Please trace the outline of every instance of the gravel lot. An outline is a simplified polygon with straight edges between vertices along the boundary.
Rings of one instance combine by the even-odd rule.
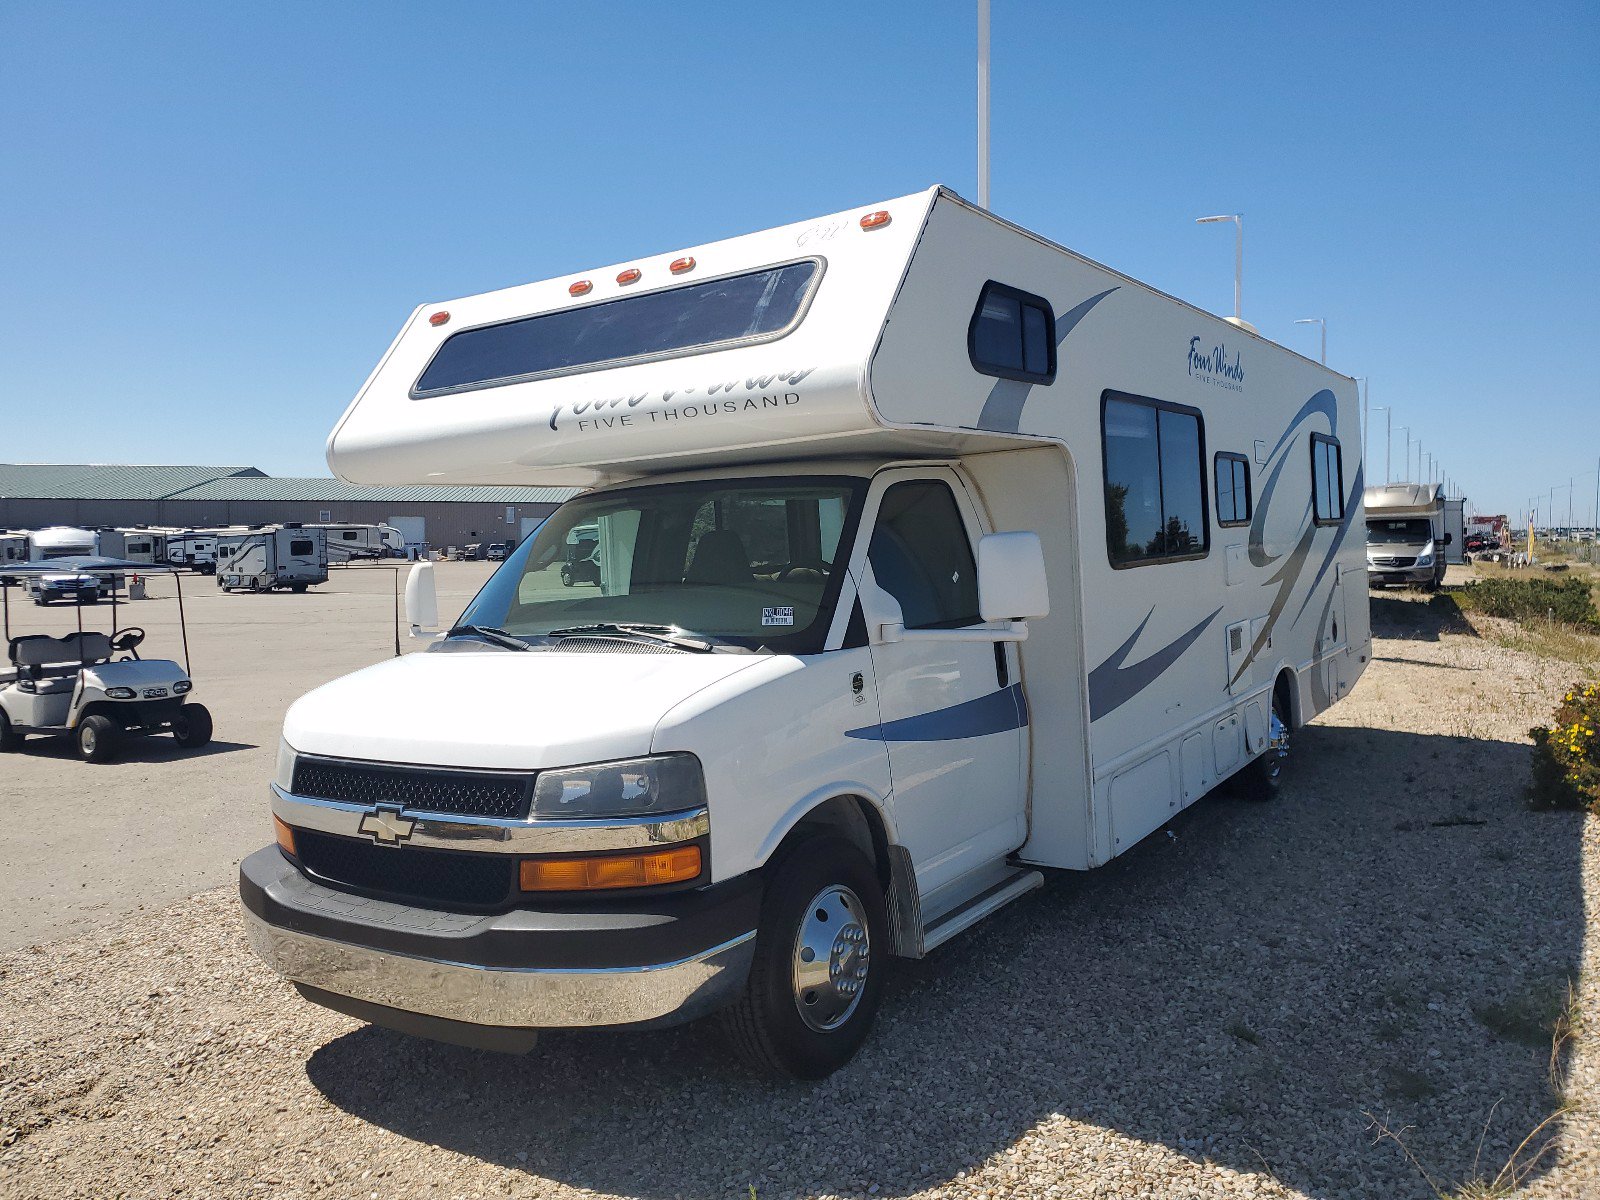
[[[1600,928],[1600,821],[1523,809],[1527,727],[1545,717],[1574,671],[1438,625],[1405,599],[1377,598],[1375,661],[1351,698],[1296,739],[1297,773],[1281,800],[1264,807],[1214,795],[1112,865],[1087,875],[1057,875],[1040,891],[892,978],[874,1039],[851,1067],[819,1085],[752,1082],[727,1055],[713,1023],[648,1035],[550,1035],[530,1058],[509,1058],[412,1041],[306,1005],[248,954],[230,887],[212,889],[97,932],[0,956],[0,1194],[22,1196],[545,1196],[716,1197],[846,1195],[1399,1198],[1434,1194],[1419,1169],[1372,1127],[1381,1118],[1443,1187],[1493,1171],[1555,1106],[1543,1019],[1583,969],[1585,1011],[1600,1012],[1600,960],[1586,929]],[[1568,1096],[1582,1107],[1560,1121],[1528,1195],[1600,1195],[1600,1029],[1593,1020],[1560,1056]]]

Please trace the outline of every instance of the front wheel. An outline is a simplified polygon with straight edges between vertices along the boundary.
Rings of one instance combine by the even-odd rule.
[[[1264,801],[1276,798],[1289,767],[1290,743],[1290,732],[1288,708],[1281,691],[1275,691],[1271,706],[1268,747],[1264,753],[1246,767],[1240,774],[1241,790],[1247,799]]]
[[[571,588],[574,584],[574,581],[572,569],[569,565],[563,565],[560,569],[560,580],[563,586]]]
[[[204,747],[212,738],[213,724],[209,710],[199,703],[187,703],[180,708],[172,726],[173,735],[179,746],[188,749]]]
[[[854,845],[841,838],[826,835],[795,844],[773,870],[763,901],[755,954],[745,992],[724,1018],[734,1048],[748,1065],[763,1073],[806,1079],[822,1079],[846,1064],[866,1041],[880,1000],[888,950],[887,916],[882,890],[872,866]]]
[[[0,753],[18,751],[22,748],[23,737],[14,730],[9,718],[3,709],[0,709]]]
[[[78,752],[84,760],[93,763],[105,763],[113,758],[122,730],[107,717],[97,714],[85,718],[78,726],[76,736]]]

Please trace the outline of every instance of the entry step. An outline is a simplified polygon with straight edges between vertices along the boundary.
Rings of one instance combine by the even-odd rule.
[[[923,932],[923,952],[927,953],[991,913],[1043,884],[1044,878],[1040,871],[1023,868],[1008,868],[1005,874],[941,913],[926,925]]]

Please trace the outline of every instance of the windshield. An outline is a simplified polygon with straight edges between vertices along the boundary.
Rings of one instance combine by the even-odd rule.
[[[1421,545],[1431,540],[1433,536],[1431,522],[1422,518],[1394,520],[1369,520],[1367,528],[1368,545],[1396,544]]]
[[[545,643],[552,635],[596,625],[661,626],[693,633],[714,645],[784,653],[812,653],[821,650],[829,628],[865,481],[845,478],[712,480],[638,487],[580,497],[566,503],[512,553],[462,615],[457,625],[504,631],[525,641]]]

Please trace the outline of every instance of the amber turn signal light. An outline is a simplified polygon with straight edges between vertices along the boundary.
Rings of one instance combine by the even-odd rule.
[[[280,849],[293,857],[296,853],[294,830],[274,814],[273,821],[276,842]]]
[[[647,853],[598,856],[524,859],[520,864],[520,886],[524,892],[579,891],[655,886],[692,880],[700,875],[702,867],[700,846],[691,845]]]
[[[569,286],[569,294],[573,296],[581,296],[586,294],[592,290],[592,283],[588,280],[581,280],[573,283]]]
[[[682,274],[692,270],[696,264],[696,260],[692,255],[675,259],[670,265],[669,269],[672,274]]]
[[[441,310],[432,314],[429,318],[429,325],[437,327],[447,324],[450,319],[450,312]]]
[[[641,278],[642,274],[641,270],[637,268],[630,268],[624,270],[617,275],[617,283],[621,285],[627,285],[636,282]]]
[[[872,230],[888,225],[891,220],[890,214],[885,210],[880,210],[863,216],[860,220],[860,225],[863,230]]]

